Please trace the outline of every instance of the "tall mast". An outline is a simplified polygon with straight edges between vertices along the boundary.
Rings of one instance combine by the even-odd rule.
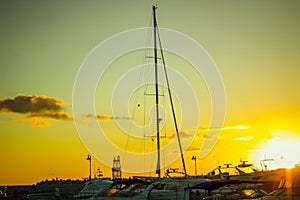
[[[157,31],[156,12],[157,7],[154,4],[153,9],[153,19],[154,37],[154,52],[155,70],[155,88],[156,106],[156,121],[157,139],[157,167],[156,172],[158,175],[159,180],[161,178],[160,161],[160,141],[159,122],[159,107],[158,82],[158,75],[157,52],[157,44],[156,37]]]

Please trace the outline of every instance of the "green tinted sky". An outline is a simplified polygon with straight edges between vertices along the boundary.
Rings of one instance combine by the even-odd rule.
[[[71,94],[75,74],[82,61],[91,49],[106,38],[121,31],[133,28],[147,26],[151,17],[151,6],[153,2],[147,1],[84,1],[1,1],[1,77],[2,86],[1,93],[3,97],[14,97],[16,93],[35,94],[45,94],[49,96],[59,97],[67,102],[71,102]],[[224,79],[230,97],[238,95],[248,101],[246,97],[253,98],[262,98],[267,90],[271,94],[265,98],[280,99],[296,95],[298,86],[297,77],[299,73],[299,20],[299,1],[161,1],[159,5],[158,17],[160,26],[177,30],[188,35],[204,46],[219,67]],[[256,92],[255,97],[248,96],[250,87],[250,93]],[[234,102],[240,98],[233,98]]]

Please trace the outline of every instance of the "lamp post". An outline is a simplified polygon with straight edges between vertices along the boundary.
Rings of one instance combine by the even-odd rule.
[[[195,176],[197,176],[197,171],[196,160],[196,156],[192,156],[192,160],[196,161],[195,162]]]
[[[89,180],[91,180],[91,156],[88,154],[87,160],[89,161]]]

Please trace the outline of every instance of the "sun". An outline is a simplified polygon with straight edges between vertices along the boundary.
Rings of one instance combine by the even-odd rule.
[[[300,152],[300,135],[290,131],[281,131],[275,130],[277,131],[271,131],[273,138],[262,143],[258,145],[258,149],[256,157],[257,163],[260,163],[264,169],[289,168],[293,168],[300,160],[300,156],[298,152]]]

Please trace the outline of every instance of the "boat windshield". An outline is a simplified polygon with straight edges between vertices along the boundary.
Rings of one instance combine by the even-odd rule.
[[[106,189],[101,190],[96,196],[107,197],[117,196],[120,197],[127,197],[134,196],[140,193],[151,184],[151,182],[137,181],[138,182],[132,181],[129,181],[125,182],[120,182],[114,183],[109,187]]]

